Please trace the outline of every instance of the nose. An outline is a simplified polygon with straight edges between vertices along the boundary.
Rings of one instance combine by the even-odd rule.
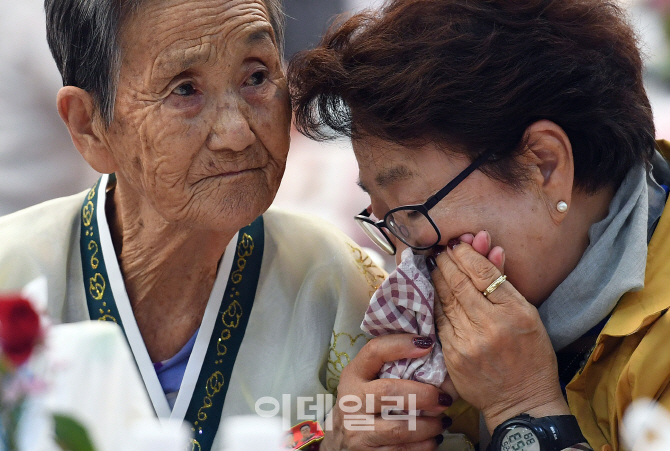
[[[396,237],[415,247],[430,247],[438,241],[438,236],[434,228],[425,216],[421,215],[414,218],[408,218],[394,213],[394,217],[390,225]]]
[[[243,151],[249,147],[255,142],[256,138],[249,121],[249,112],[245,110],[244,106],[236,102],[227,101],[217,106],[214,120],[207,141],[208,148],[213,151],[222,150]]]
[[[412,230],[412,235],[413,240],[418,247],[424,247],[431,246],[437,242],[438,237],[436,232],[432,225],[427,221],[421,221],[416,224],[415,225]]]

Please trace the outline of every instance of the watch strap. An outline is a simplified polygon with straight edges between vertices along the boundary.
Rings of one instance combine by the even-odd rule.
[[[579,443],[586,442],[577,421],[576,417],[572,415],[561,415],[557,416],[550,416],[531,419],[531,423],[541,427],[546,433],[552,448],[550,451],[560,451]]]

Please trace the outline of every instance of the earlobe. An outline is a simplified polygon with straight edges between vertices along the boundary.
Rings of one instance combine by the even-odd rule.
[[[111,173],[116,171],[117,167],[102,136],[101,127],[96,123],[100,120],[97,116],[94,100],[90,94],[84,90],[73,86],[65,86],[59,90],[57,97],[57,106],[59,114],[69,131],[74,145],[91,167],[101,173]]]
[[[562,128],[553,122],[546,120],[542,120],[532,124],[526,129],[527,144],[526,155],[531,165],[535,167],[533,179],[545,200],[549,213],[556,223],[561,223],[566,216],[571,203],[574,178],[574,163],[571,144],[569,138]]]

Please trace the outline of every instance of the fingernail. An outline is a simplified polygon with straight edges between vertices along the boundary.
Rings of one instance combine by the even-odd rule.
[[[456,246],[460,244],[460,240],[456,238],[453,238],[449,240],[447,244],[448,247],[453,250]]]
[[[439,255],[444,251],[444,247],[440,245],[437,245],[433,247],[433,256],[437,257]]]
[[[438,446],[439,445],[444,441],[444,439],[443,435],[439,435],[435,437],[435,440]]]
[[[453,422],[451,418],[448,416],[446,416],[442,418],[442,425],[443,429],[446,429],[451,426]]]
[[[433,344],[433,340],[431,338],[427,337],[423,337],[419,336],[419,337],[414,337],[413,342],[415,346],[422,349],[426,349],[430,348]]]
[[[426,263],[428,271],[431,272],[436,268],[436,261],[434,257],[432,256],[428,256],[426,259]]]
[[[447,407],[452,405],[453,401],[452,397],[448,394],[443,393],[438,395],[438,403],[443,406]]]

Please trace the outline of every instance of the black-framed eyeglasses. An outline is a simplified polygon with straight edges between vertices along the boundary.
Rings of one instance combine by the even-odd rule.
[[[445,186],[432,196],[423,204],[401,206],[391,210],[385,215],[383,220],[376,221],[370,217],[371,213],[366,209],[354,218],[369,238],[385,252],[392,255],[396,254],[396,247],[384,229],[389,231],[406,245],[416,250],[425,250],[431,248],[441,241],[441,235],[438,227],[429,215],[429,211],[445,197],[469,175],[492,156],[493,151],[486,151],[477,158]]]

